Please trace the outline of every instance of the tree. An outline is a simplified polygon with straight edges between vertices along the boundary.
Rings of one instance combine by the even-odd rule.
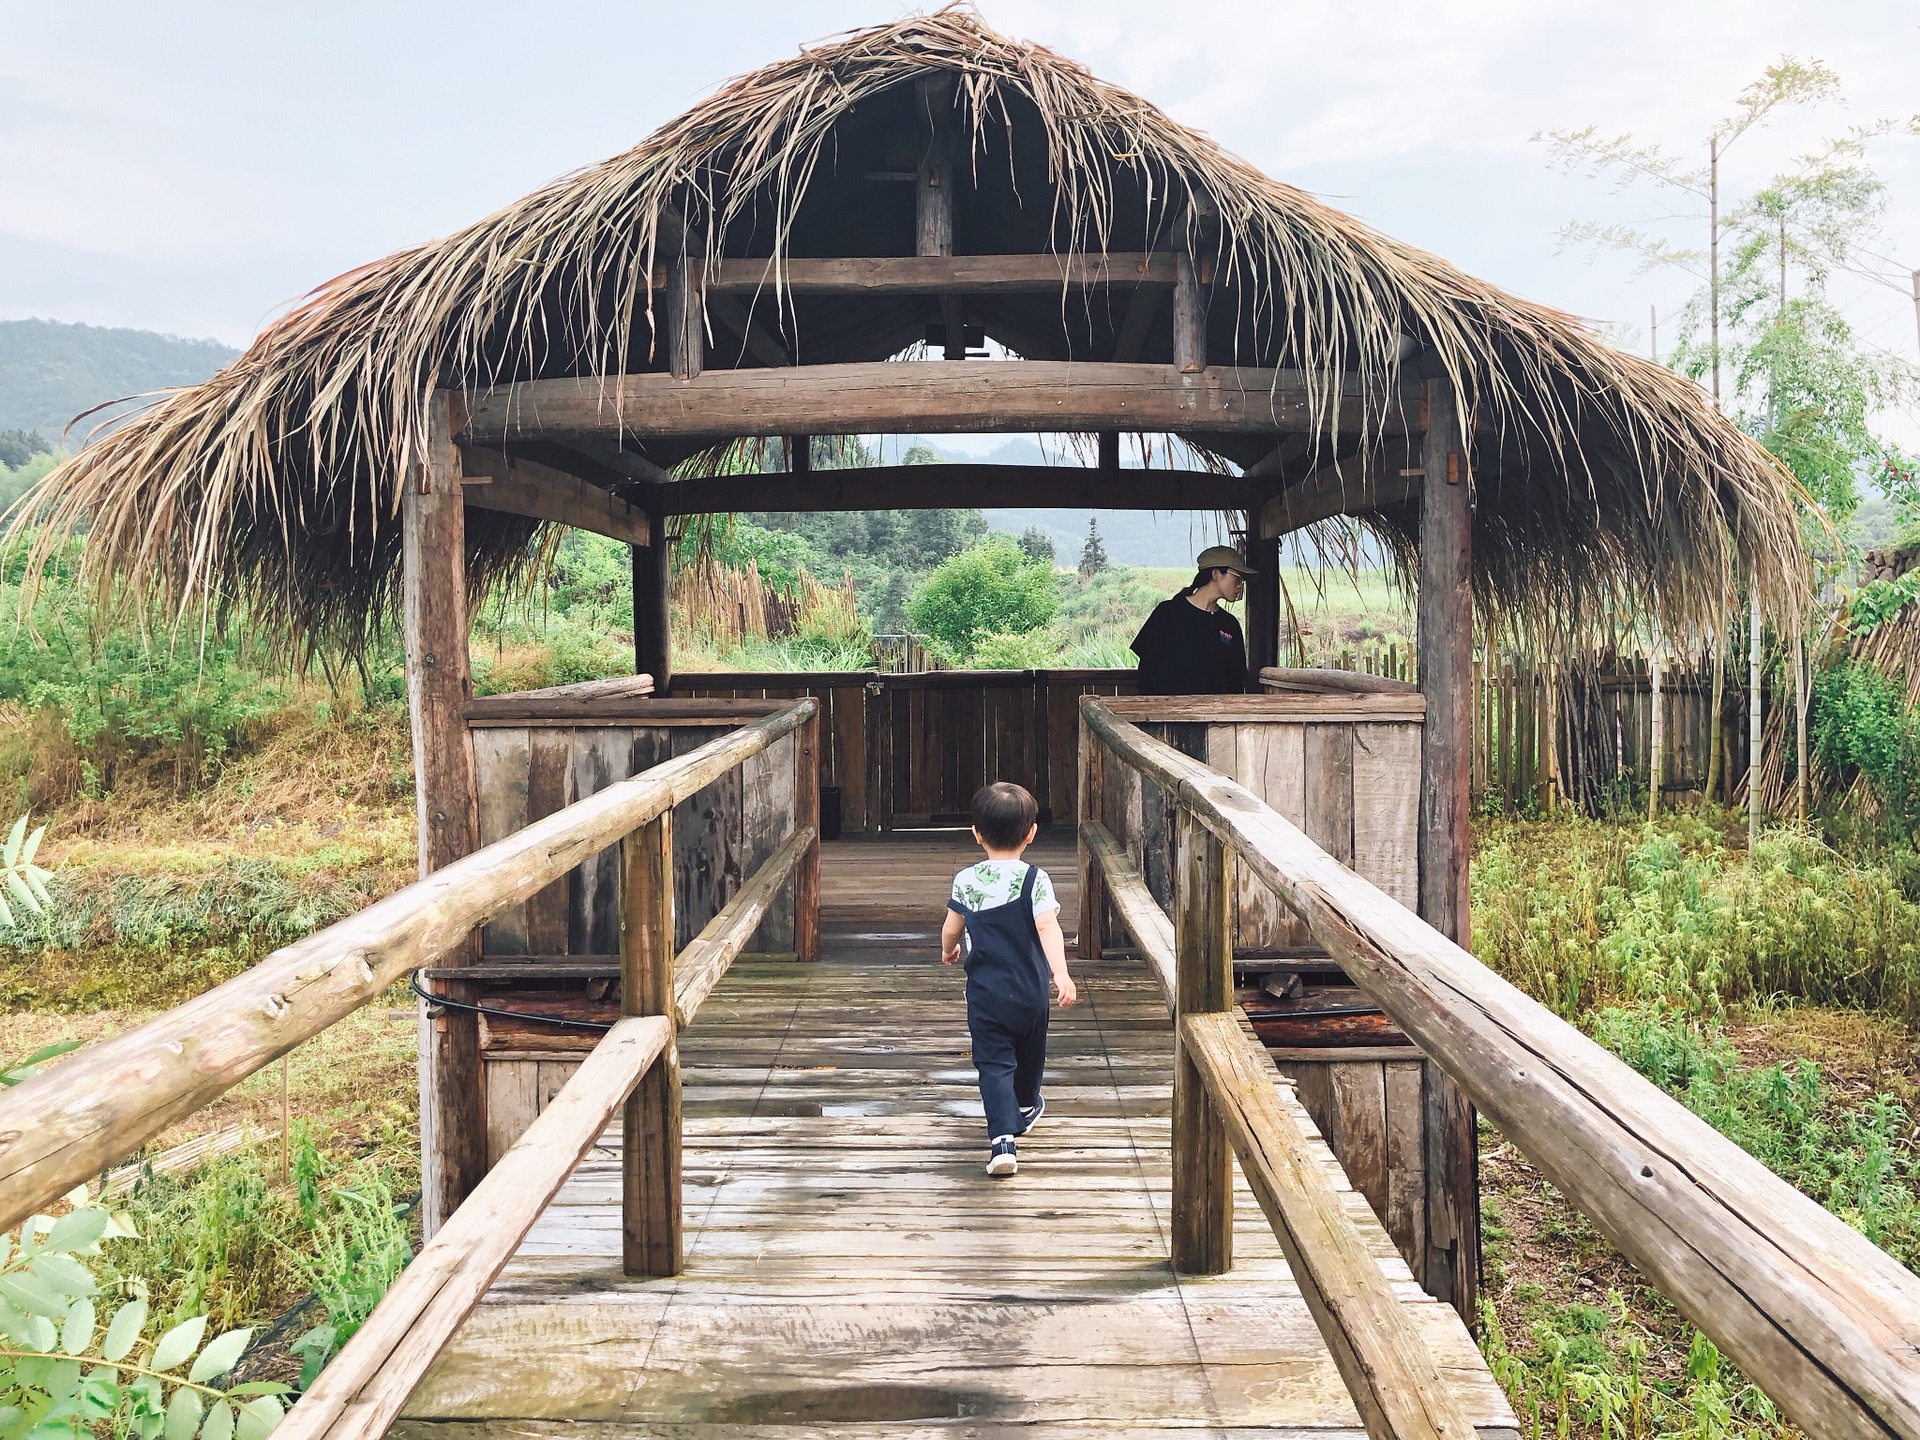
[[[1096,517],[1090,517],[1088,535],[1083,547],[1077,571],[1084,582],[1108,568],[1108,558],[1098,532]]]
[[[942,562],[912,596],[906,610],[914,629],[931,637],[948,655],[964,659],[988,635],[1016,635],[1038,630],[1052,621],[1059,604],[1050,566],[1032,561],[1005,535],[990,535],[985,541]]]
[[[1018,539],[1018,546],[1031,562],[1046,564],[1050,569],[1056,560],[1056,552],[1053,540],[1037,526],[1029,526]]]

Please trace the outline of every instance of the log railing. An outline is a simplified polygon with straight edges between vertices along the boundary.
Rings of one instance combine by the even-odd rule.
[[[1249,791],[1119,718],[1094,696],[1081,700],[1083,767],[1123,764],[1163,788],[1179,812],[1175,910],[1171,928],[1116,842],[1087,809],[1094,785],[1082,784],[1082,832],[1093,905],[1110,904],[1159,973],[1172,979],[1178,1017],[1174,1146],[1175,1258],[1204,1271],[1229,1265],[1225,1152],[1230,1145],[1268,1214],[1372,1435],[1458,1433],[1452,1413],[1411,1401],[1403,1387],[1422,1384],[1433,1362],[1403,1348],[1406,1332],[1369,1306],[1375,1287],[1342,1259],[1346,1243],[1322,1208],[1280,1188],[1300,1152],[1283,1107],[1270,1104],[1230,1014],[1231,982],[1225,923],[1227,854],[1282,899],[1354,981],[1533,1163],[1802,1429],[1813,1436],[1920,1439],[1920,1278],[1617,1059],[1334,859]]]
[[[0,1094],[0,1231],[5,1231],[389,988],[395,981],[466,946],[479,926],[543,889],[610,844],[622,847],[622,1016],[527,1130],[437,1232],[275,1433],[291,1440],[373,1440],[388,1427],[460,1323],[470,1313],[579,1160],[623,1111],[623,1259],[628,1274],[676,1274],[681,1266],[679,1073],[675,1040],[752,935],[783,884],[796,877],[803,906],[817,900],[818,841],[806,783],[798,785],[793,831],[678,957],[673,954],[672,808],[787,735],[801,731],[795,755],[811,771],[818,711],[813,699],[801,699],[689,753],[623,780],[442,869],[332,927],[274,953],[241,976]]]

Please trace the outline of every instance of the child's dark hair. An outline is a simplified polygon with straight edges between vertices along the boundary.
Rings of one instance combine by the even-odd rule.
[[[989,848],[1001,850],[1012,849],[1024,843],[1037,818],[1038,806],[1030,792],[1016,783],[1002,781],[989,784],[976,792],[971,803],[972,824]]]

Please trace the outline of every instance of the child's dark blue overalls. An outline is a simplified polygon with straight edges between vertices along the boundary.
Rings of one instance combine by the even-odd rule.
[[[1045,1058],[1050,995],[1049,969],[1035,923],[1031,900],[1037,868],[1029,864],[1018,897],[1004,904],[973,910],[950,898],[948,907],[962,917],[971,946],[965,962],[968,1023],[990,1140],[1013,1135],[1019,1128],[1019,1109],[1033,1107],[1039,1096]]]

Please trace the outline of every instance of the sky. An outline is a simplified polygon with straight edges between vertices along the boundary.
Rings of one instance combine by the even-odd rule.
[[[466,224],[562,173],[629,146],[728,78],[840,31],[904,14],[882,0],[714,0],[699,6],[584,1],[288,4],[0,0],[0,315],[143,327],[239,345],[311,287],[368,260]],[[1910,0],[1215,0],[1203,7],[1134,0],[980,0],[988,24],[1069,54],[1281,178],[1517,293],[1614,326],[1620,343],[1646,346],[1649,305],[1661,313],[1664,345],[1690,282],[1682,275],[1635,277],[1628,262],[1561,250],[1555,235],[1566,220],[1644,221],[1670,211],[1659,198],[1552,171],[1536,131],[1590,124],[1695,155],[1740,88],[1783,54],[1823,59],[1839,73],[1847,101],[1792,115],[1739,141],[1726,162],[1730,190],[1764,178],[1794,153],[1849,125],[1920,112],[1920,3]],[[1874,154],[1891,193],[1885,250],[1898,276],[1920,265],[1920,137],[1887,139]],[[1910,361],[1920,352],[1913,298],[1896,288],[1843,278],[1835,290],[1868,340]],[[1705,224],[1685,217],[1667,224],[1676,243],[1697,243]]]

